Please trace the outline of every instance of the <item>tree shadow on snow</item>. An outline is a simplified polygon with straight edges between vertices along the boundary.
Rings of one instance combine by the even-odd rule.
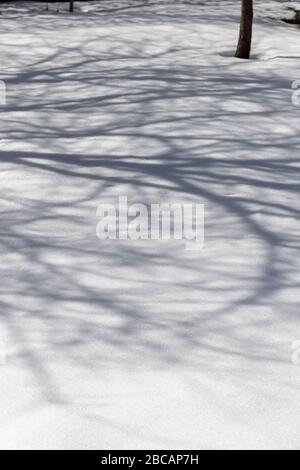
[[[81,47],[58,50],[5,78],[13,93],[1,127],[1,138],[21,149],[25,142],[29,150],[0,149],[0,163],[8,179],[20,178],[21,189],[4,186],[2,190],[1,255],[4,264],[1,289],[1,317],[18,347],[13,361],[25,362],[49,402],[69,403],[68,394],[56,384],[55,362],[67,363],[85,373],[99,374],[108,367],[137,368],[149,367],[172,368],[179,364],[204,375],[222,370],[233,376],[240,374],[241,361],[274,367],[282,361],[282,352],[276,348],[281,329],[293,324],[299,315],[294,293],[299,291],[299,248],[300,213],[298,202],[300,189],[299,140],[296,118],[297,109],[292,107],[285,77],[268,69],[247,70],[225,58],[221,69],[212,57],[209,64],[185,62],[183,56],[178,60],[176,43],[166,50],[151,52],[136,47],[134,42],[120,38],[120,44],[97,56],[93,44],[86,40]],[[96,208],[101,201],[110,201],[119,192],[145,204],[178,200],[206,204],[206,242],[203,250],[192,256],[176,245],[151,242],[147,244],[116,242],[102,243],[95,238]],[[252,377],[244,374],[245,383]]]

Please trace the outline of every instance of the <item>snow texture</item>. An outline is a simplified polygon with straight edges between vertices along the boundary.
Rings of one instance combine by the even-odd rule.
[[[1,77],[7,88],[7,105],[0,108],[1,247],[0,339],[5,356],[0,365],[0,446],[4,449],[256,449],[299,449],[299,400],[300,368],[292,346],[300,339],[299,316],[300,256],[300,211],[299,106],[292,102],[292,82],[300,78],[300,30],[279,20],[290,13],[287,2],[257,1],[252,60],[242,61],[234,58],[240,9],[237,1],[112,1],[76,3],[76,13],[70,15],[65,4],[57,14],[54,4],[47,13],[43,3],[23,2],[1,5]],[[130,241],[100,241],[95,237],[98,204],[115,201],[120,194],[137,203],[189,202],[206,204],[205,247],[198,253],[189,253],[178,242]]]

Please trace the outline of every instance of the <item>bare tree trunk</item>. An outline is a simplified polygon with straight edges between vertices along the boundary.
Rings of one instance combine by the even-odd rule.
[[[241,19],[239,40],[236,53],[236,57],[244,59],[248,59],[250,58],[252,38],[253,22],[253,0],[242,0],[242,6]]]
[[[70,1],[69,4],[69,10],[70,12],[74,12],[74,1]]]

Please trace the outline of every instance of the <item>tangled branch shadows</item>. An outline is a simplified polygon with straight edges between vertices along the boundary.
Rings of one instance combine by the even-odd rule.
[[[25,363],[33,375],[42,396],[51,402],[66,403],[70,402],[68,386],[57,371],[57,364],[67,364],[80,375],[83,370],[95,375],[109,367],[144,367],[171,368],[180,365],[203,375],[221,370],[248,380],[250,372],[240,374],[241,363],[266,364],[271,368],[285,360],[282,347],[298,317],[300,212],[298,206],[300,183],[298,109],[291,104],[289,85],[284,64],[280,67],[273,63],[245,66],[229,58],[211,55],[212,29],[199,17],[198,22],[207,30],[199,49],[197,26],[187,28],[181,17],[176,36],[165,24],[142,28],[134,33],[130,24],[114,29],[92,25],[88,17],[87,24],[62,46],[56,32],[35,34],[22,31],[25,46],[6,44],[0,47],[12,47],[4,77],[10,91],[9,108],[2,111],[0,162],[3,176],[1,191],[1,320],[14,343],[12,361]],[[100,244],[95,235],[97,205],[104,200],[109,201],[121,193],[136,201],[147,203],[179,200],[205,203],[207,213],[205,250],[191,257],[178,246],[151,242],[134,244],[109,242]],[[32,50],[26,49],[26,41],[31,41]]]

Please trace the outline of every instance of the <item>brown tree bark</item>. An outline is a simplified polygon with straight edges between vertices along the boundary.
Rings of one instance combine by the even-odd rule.
[[[242,0],[242,7],[241,16],[240,31],[239,40],[236,53],[236,57],[243,59],[249,59],[250,57],[252,40],[253,20],[253,0]]]

